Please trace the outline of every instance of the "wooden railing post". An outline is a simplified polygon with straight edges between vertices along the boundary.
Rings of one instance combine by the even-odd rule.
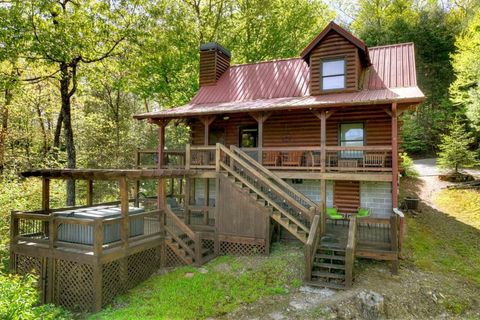
[[[390,228],[391,236],[390,234],[391,242],[391,251],[395,252],[397,255],[397,259],[393,260],[392,263],[391,270],[392,274],[398,274],[398,218],[397,214],[393,214],[390,218]]]
[[[218,143],[216,144],[215,155],[215,169],[218,174],[220,171],[220,158],[221,154],[220,147],[220,143]]]
[[[96,312],[100,311],[102,306],[102,267],[101,259],[103,252],[103,245],[104,239],[103,224],[101,219],[97,218],[94,221],[94,253],[95,261],[93,271],[93,283],[94,305],[93,309],[95,313]]]
[[[352,286],[353,280],[353,272],[355,255],[356,243],[357,218],[354,216],[350,219],[349,226],[348,237],[345,258],[345,285],[348,289]]]
[[[202,265],[202,245],[201,241],[200,234],[199,232],[195,232],[194,239],[195,253],[194,251],[195,257],[195,265],[198,266]]]
[[[11,272],[15,272],[16,271],[15,258],[13,247],[16,243],[16,238],[19,234],[19,220],[16,216],[16,211],[12,211],[11,213],[10,228],[10,258],[9,263],[10,263],[9,267]]]
[[[186,145],[185,162],[185,169],[188,170],[190,169],[191,161],[191,145],[189,144]]]
[[[86,202],[87,206],[92,206],[93,204],[93,180],[87,180],[87,185]]]

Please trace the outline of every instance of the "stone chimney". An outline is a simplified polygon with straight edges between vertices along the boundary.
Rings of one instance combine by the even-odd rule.
[[[217,43],[213,42],[208,43],[200,45],[200,61],[199,80],[200,86],[204,86],[215,85],[224,72],[230,67],[230,51],[226,49]]]

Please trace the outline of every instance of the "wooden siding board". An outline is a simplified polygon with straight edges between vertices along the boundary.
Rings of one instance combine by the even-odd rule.
[[[358,64],[358,52],[357,47],[341,36],[334,32],[333,32],[325,37],[312,52],[310,58],[310,94],[313,95],[325,94],[332,91],[325,91],[321,90],[321,63],[322,59],[332,57],[345,57],[346,69],[346,87],[343,91],[347,92],[350,91],[354,91],[358,89],[358,74],[357,70]]]

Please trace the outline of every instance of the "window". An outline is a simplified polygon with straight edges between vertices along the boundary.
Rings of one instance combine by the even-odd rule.
[[[257,146],[258,130],[255,126],[255,128],[241,128],[240,131],[240,147],[247,148],[256,148]]]
[[[336,59],[326,60],[322,61],[322,66],[321,64],[322,72],[322,90],[326,90],[345,89],[345,59],[341,58],[342,59]]]
[[[340,125],[340,146],[364,146],[364,127],[363,123],[345,123]],[[363,157],[363,151],[341,151],[341,158],[359,158]]]

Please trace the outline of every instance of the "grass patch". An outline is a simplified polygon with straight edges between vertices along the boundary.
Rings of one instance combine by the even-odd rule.
[[[218,258],[200,269],[192,267],[184,267],[176,269],[169,273],[152,277],[126,295],[118,298],[114,305],[99,313],[92,315],[91,319],[201,319],[222,315],[232,311],[242,304],[252,303],[263,297],[276,294],[285,294],[301,285],[302,256],[303,252],[299,246],[275,246],[270,257],[235,257],[227,256]]]
[[[464,190],[444,189],[439,193],[435,199],[435,202],[440,209],[461,222],[480,230],[480,192],[473,190]]]
[[[404,243],[405,255],[417,266],[428,271],[439,272],[460,276],[473,283],[480,285],[480,221],[474,219],[474,215],[480,202],[476,200],[479,195],[468,192],[455,190],[445,190],[439,195],[438,200],[439,211],[425,205],[421,205],[421,213],[416,217],[407,217],[407,231]],[[459,305],[453,301],[448,307],[454,311],[459,309]]]

